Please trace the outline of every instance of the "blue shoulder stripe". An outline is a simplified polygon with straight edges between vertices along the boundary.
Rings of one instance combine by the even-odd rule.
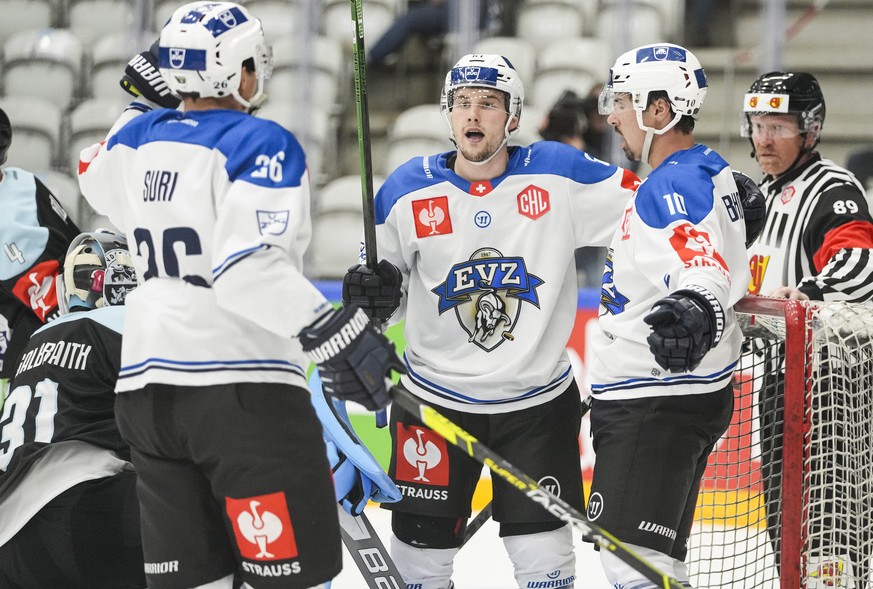
[[[183,112],[169,109],[157,109],[138,116],[129,122],[110,138],[106,145],[108,150],[119,144],[136,149],[148,143],[161,141],[194,145],[217,150],[227,158],[225,168],[231,181],[240,180],[261,186],[275,188],[300,186],[306,167],[306,159],[302,148],[294,135],[275,122],[258,118],[236,110],[215,110]]]

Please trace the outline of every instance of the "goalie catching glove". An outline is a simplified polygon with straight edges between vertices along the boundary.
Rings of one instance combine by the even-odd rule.
[[[351,267],[343,278],[342,299],[345,306],[353,304],[358,305],[372,318],[383,323],[387,321],[400,305],[402,294],[401,290],[402,276],[398,268],[384,259],[379,262],[375,272],[368,266],[361,264]]]
[[[724,325],[724,313],[720,304],[713,294],[701,287],[690,287],[672,293],[656,302],[643,320],[654,330],[648,337],[647,341],[658,365],[669,372],[691,372],[698,366],[707,352],[720,340]]]
[[[121,87],[134,97],[142,97],[164,108],[176,109],[182,101],[171,93],[158,68],[158,42],[156,41],[149,50],[135,55],[126,66],[124,75],[120,81]]]
[[[756,241],[763,229],[766,215],[766,198],[757,185],[750,177],[741,172],[734,170],[733,176],[738,188],[740,200],[743,210],[746,232],[745,244],[747,249]]]
[[[370,410],[377,410],[386,407],[390,400],[386,380],[393,370],[403,373],[407,370],[396,354],[392,343],[375,329],[364,311],[355,305],[332,310],[311,325],[301,330],[299,336],[303,349],[317,366],[326,392],[337,398],[358,403]]]

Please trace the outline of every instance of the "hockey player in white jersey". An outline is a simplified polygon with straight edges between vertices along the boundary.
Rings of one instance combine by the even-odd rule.
[[[512,63],[499,55],[466,55],[446,74],[441,104],[456,150],[408,161],[390,175],[375,197],[378,251],[384,258],[374,274],[364,265],[351,268],[344,281],[344,303],[358,303],[378,319],[405,320],[407,372],[400,385],[428,403],[573,506],[581,508],[584,502],[579,464],[580,395],[566,350],[576,311],[578,290],[573,251],[581,246],[605,246],[639,180],[636,175],[559,142],[540,142],[524,147],[507,145],[523,114],[524,86]],[[482,466],[395,405],[391,412],[392,456],[390,473],[405,497],[392,506],[392,555],[409,588],[447,589]],[[575,580],[575,560],[570,529],[500,479],[494,479],[494,512],[519,587],[573,587]]]
[[[321,588],[340,571],[342,557],[334,493],[320,424],[311,405],[305,379],[311,357],[317,364],[327,393],[376,409],[387,405],[386,375],[402,367],[390,344],[355,306],[337,311],[301,273],[302,258],[311,233],[309,180],[304,153],[294,136],[276,123],[249,116],[265,100],[264,86],[272,65],[260,22],[244,7],[231,2],[196,2],[177,9],[161,32],[156,58],[164,82],[181,101],[183,110],[158,108],[162,87],[153,85],[153,54],[125,71],[140,95],[137,111],[128,109],[104,144],[82,151],[79,182],[88,202],[126,232],[137,271],[144,282],[128,300],[116,408],[119,426],[137,471],[147,586],[230,588],[236,573],[252,588]]]
[[[745,293],[749,277],[745,243],[746,233],[741,199],[728,163],[710,148],[695,142],[692,128],[707,91],[706,76],[696,56],[683,48],[669,43],[641,46],[618,57],[601,96],[601,111],[622,138],[622,148],[629,158],[648,163],[653,169],[629,203],[609,247],[602,288],[598,330],[589,341],[594,359],[590,372],[593,396],[591,422],[596,459],[587,515],[662,570],[690,586],[684,563],[700,479],[713,446],[730,422],[733,405],[731,377],[739,356],[741,336],[732,307]],[[615,588],[639,589],[656,587],[606,550],[600,554],[606,576]]]

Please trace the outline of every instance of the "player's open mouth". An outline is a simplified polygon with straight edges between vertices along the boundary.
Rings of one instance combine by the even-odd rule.
[[[470,130],[465,133],[465,137],[469,140],[476,142],[480,141],[484,138],[484,134],[480,131],[476,130]]]

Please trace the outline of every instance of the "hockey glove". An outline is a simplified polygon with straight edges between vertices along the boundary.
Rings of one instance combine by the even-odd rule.
[[[182,100],[173,95],[158,69],[158,42],[156,41],[149,50],[135,55],[126,66],[124,74],[120,82],[122,88],[135,97],[142,97],[165,108],[176,109]]]
[[[658,365],[669,372],[691,372],[698,366],[705,355],[720,339],[724,324],[724,314],[720,305],[713,295],[703,288],[678,290],[656,302],[649,314],[644,317],[644,321],[652,328],[653,332],[648,336],[647,341]]]
[[[746,248],[750,247],[762,232],[766,215],[766,198],[752,179],[743,173],[734,170],[733,175],[739,191],[739,196],[743,209],[746,231]]]
[[[337,398],[358,403],[370,410],[383,409],[390,402],[386,380],[393,370],[403,373],[406,369],[395,353],[393,344],[373,327],[365,312],[357,306],[352,305],[338,310],[333,310],[300,332],[299,336],[303,349],[317,366],[326,392]]]
[[[360,264],[349,268],[343,279],[342,298],[344,307],[353,304],[360,306],[371,318],[383,323],[387,321],[400,305],[402,277],[398,268],[383,258],[379,263],[375,272],[366,265]]]

